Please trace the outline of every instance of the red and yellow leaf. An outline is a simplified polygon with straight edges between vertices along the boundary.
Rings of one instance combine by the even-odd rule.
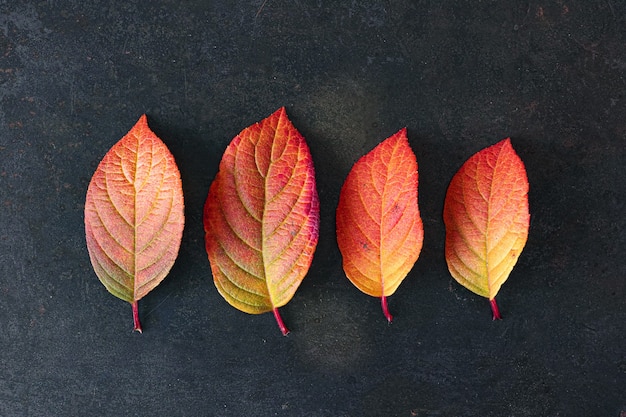
[[[495,320],[501,317],[494,299],[501,286],[505,282],[518,259],[526,243],[529,229],[529,218],[528,195],[529,185],[524,165],[507,138],[492,146],[482,150],[471,157],[459,170],[452,179],[447,192],[444,208],[444,219],[446,230],[445,254],[450,273],[459,283],[475,293],[489,299]]]
[[[234,138],[223,155],[217,175],[210,188],[204,210],[204,220],[206,247],[215,284],[219,292],[232,306],[246,313],[255,314],[273,311],[283,335],[288,333],[278,313],[278,308],[289,302],[309,269],[318,240],[319,228],[319,204],[311,155],[305,140],[288,119],[283,107],[269,117],[245,129]]]
[[[98,278],[113,295],[132,304],[135,321],[135,330],[142,332],[137,309],[137,302],[160,283],[170,271],[178,254],[184,226],[184,204],[180,174],[172,155],[166,146],[148,127],[147,119],[144,114],[132,129],[108,151],[100,163],[89,184],[85,206],[85,220],[86,240],[91,262]]]
[[[423,227],[418,205],[418,168],[416,158],[408,142],[405,128],[384,141],[356,162],[346,179],[341,190],[336,216],[336,230],[338,244],[343,257],[343,268],[350,281],[363,292],[374,297],[380,297],[384,313],[389,321],[393,320],[387,309],[386,297],[393,294],[416,262],[421,251],[423,239]]]

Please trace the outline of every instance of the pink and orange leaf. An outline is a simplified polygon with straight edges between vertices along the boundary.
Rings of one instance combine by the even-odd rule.
[[[272,311],[284,336],[288,333],[277,309],[290,301],[309,269],[318,240],[319,230],[319,203],[311,154],[304,138],[288,119],[285,109],[281,108],[269,117],[243,130],[229,144],[221,160],[219,171],[210,188],[204,210],[205,243],[215,285],[218,291],[229,304],[245,313],[258,314]]]
[[[85,226],[87,247],[95,273],[109,292],[132,305],[135,331],[141,332],[137,302],[158,285],[170,271],[178,254],[184,226],[184,204],[180,174],[174,158],[166,146],[149,128],[144,114],[131,130],[107,152],[92,177],[87,191],[85,207]]]

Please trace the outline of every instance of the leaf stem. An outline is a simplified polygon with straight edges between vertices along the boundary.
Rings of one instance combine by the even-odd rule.
[[[287,336],[290,332],[285,325],[282,319],[278,310],[278,308],[274,308],[273,311],[275,318],[280,329],[283,335],[283,336]]]
[[[131,303],[132,307],[134,323],[134,329],[132,330],[142,333],[142,329],[139,317],[138,308],[138,301],[136,300]]]
[[[490,299],[490,303],[493,315],[493,320],[501,320],[502,318],[498,307],[496,302],[495,297],[492,299]]]
[[[393,319],[393,317],[390,313],[388,309],[388,306],[386,296],[383,295],[381,298],[381,304],[383,313],[389,323],[391,323]]]

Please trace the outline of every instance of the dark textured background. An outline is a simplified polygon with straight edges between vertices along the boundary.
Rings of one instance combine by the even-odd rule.
[[[626,222],[626,2],[619,0],[316,1],[294,0],[154,1],[0,0],[0,416],[618,416],[626,414]],[[321,205],[321,236],[312,268],[293,300],[280,311],[293,333],[282,338],[271,314],[251,317],[228,306],[215,290],[203,245],[202,206],[225,146],[239,131],[283,106],[310,146],[316,167]],[[173,152],[181,170],[186,203],[186,227],[178,260],[167,279],[140,303],[145,334],[132,334],[131,306],[108,294],[91,269],[84,238],[83,212],[86,187],[101,157],[130,129],[142,113]],[[420,203],[425,229],[425,245],[416,266],[389,302],[396,321],[388,327],[376,300],[361,293],[345,279],[334,235],[334,214],[340,187],[352,164],[379,142],[406,125],[420,168]],[[525,252],[497,298],[505,320],[492,322],[488,302],[453,282],[444,261],[443,201],[450,178],[471,154],[508,136],[526,165],[530,182],[531,230]]]

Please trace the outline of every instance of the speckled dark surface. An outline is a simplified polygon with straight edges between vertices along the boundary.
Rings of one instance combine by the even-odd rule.
[[[27,1],[0,1],[0,416],[60,416],[618,416],[626,414],[626,3],[618,0],[314,1],[299,0],[100,2],[69,0]],[[282,106],[309,143],[316,167],[321,206],[321,235],[313,266],[293,300],[280,311],[293,333],[282,338],[271,315],[249,316],[228,306],[214,288],[203,244],[202,207],[222,153],[234,134]],[[108,294],[91,269],[84,238],[83,209],[88,182],[102,156],[143,114],[172,151],[181,169],[186,202],[186,227],[178,260],[165,282],[140,302],[145,334],[132,334],[131,306]],[[420,168],[420,203],[425,229],[424,249],[414,269],[389,302],[396,321],[387,326],[377,300],[360,293],[345,278],[334,236],[334,214],[340,187],[352,164],[363,154],[405,125]],[[527,247],[497,299],[505,320],[492,322],[488,302],[459,286],[448,274],[443,254],[444,228],[441,214],[446,188],[454,173],[471,154],[508,136],[526,165],[530,182],[531,228]]]

